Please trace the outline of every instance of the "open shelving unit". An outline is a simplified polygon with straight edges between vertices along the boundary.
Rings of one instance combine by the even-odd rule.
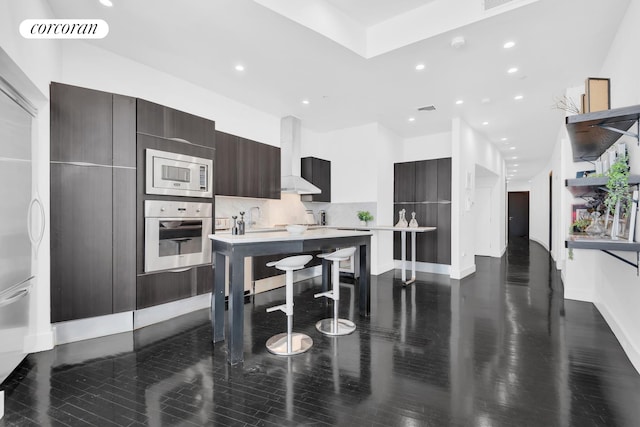
[[[632,106],[571,116],[566,117],[566,126],[572,144],[574,161],[590,161],[595,160],[600,156],[623,135],[631,136],[640,143],[640,105]],[[634,124],[636,125],[636,133],[628,132]]]
[[[566,126],[572,145],[574,161],[594,161],[600,156],[623,135],[633,137],[640,145],[640,105],[570,116],[566,117]],[[623,239],[616,240],[608,238],[590,236],[586,235],[570,235],[565,242],[566,247],[572,249],[591,249],[599,250],[619,260],[636,268],[638,275],[640,275],[640,242],[633,242]],[[576,198],[588,198],[606,190],[607,177],[587,177],[585,178],[567,179],[565,183],[566,187]],[[636,252],[636,264],[630,261],[610,251]],[[640,175],[629,175],[629,185],[640,186]],[[635,125],[636,132],[628,131]]]

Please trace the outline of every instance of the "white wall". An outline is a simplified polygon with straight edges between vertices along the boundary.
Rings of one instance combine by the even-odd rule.
[[[423,160],[443,158],[450,158],[452,155],[451,132],[444,132],[442,133],[432,134],[423,136],[405,139],[401,145],[401,149],[399,153],[400,157],[396,162],[403,162]]]
[[[492,205],[492,214],[498,220],[490,225],[492,236],[497,236],[496,243],[501,254],[506,244],[505,227],[505,194],[504,190],[505,174],[505,164],[501,154],[494,145],[459,118],[453,118],[452,123],[452,253],[451,278],[460,279],[475,272],[475,253],[476,221],[474,215],[473,205],[475,201],[476,164],[498,176],[492,188],[492,193],[498,195]]]
[[[248,106],[168,74],[84,42],[77,42],[64,44],[61,82],[69,84],[141,98],[216,121],[216,129],[275,146],[280,146],[280,118]]]
[[[592,264],[593,270],[592,280],[595,284],[594,302],[609,324],[637,370],[640,371],[640,313],[638,306],[640,300],[640,282],[635,269],[601,252],[597,252],[596,261]],[[640,59],[635,52],[640,35],[640,1],[632,1],[612,45],[601,71],[601,75],[611,78],[611,102],[613,108],[640,104],[640,85],[638,81],[640,74]],[[633,138],[623,137],[628,149],[632,173],[640,173],[640,149]],[[636,257],[634,253],[622,253],[621,256],[636,263]],[[636,231],[636,240],[640,234]]]
[[[565,298],[593,302],[612,329],[635,368],[640,371],[640,314],[637,308],[640,297],[640,289],[636,269],[597,250],[573,250],[573,259],[568,259],[568,251],[564,247],[564,241],[568,232],[571,219],[571,204],[584,202],[573,197],[564,185],[564,180],[576,177],[576,171],[592,169],[590,163],[573,161],[571,145],[563,123],[549,165],[531,180],[532,199],[541,203],[548,199],[548,173],[553,170],[553,245],[551,253],[562,273]],[[640,19],[640,0],[631,2],[605,60],[600,75],[611,79],[611,108],[640,104],[640,85],[637,80],[640,73],[640,58],[634,53],[636,41],[640,39],[640,27],[636,24]],[[532,239],[547,242],[548,222],[544,215],[531,217]],[[623,136],[620,140],[625,142],[629,153],[632,173],[640,173],[640,150],[635,139]],[[631,252],[616,252],[635,264],[636,254]],[[567,94],[575,99],[584,88],[568,88]]]
[[[507,190],[508,192],[531,191],[531,181],[529,180],[509,180],[507,183]]]

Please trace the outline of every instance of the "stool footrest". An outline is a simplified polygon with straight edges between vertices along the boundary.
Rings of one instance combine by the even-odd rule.
[[[270,307],[266,309],[266,312],[270,313],[271,312],[279,310],[283,311],[285,314],[289,314],[288,313],[287,307],[288,308],[287,304],[281,304],[281,305]]]
[[[329,298],[334,299],[333,291],[332,290],[330,291],[323,292],[315,294],[314,293],[314,298],[325,297]]]

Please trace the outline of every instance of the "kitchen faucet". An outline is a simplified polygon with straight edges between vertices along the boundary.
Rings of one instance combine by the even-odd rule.
[[[255,207],[251,207],[248,211],[248,219],[247,223],[249,227],[249,228],[253,228],[256,224],[257,225],[258,221],[261,217],[261,211],[259,206],[253,206]],[[255,221],[253,213],[254,209],[257,210],[257,218]]]

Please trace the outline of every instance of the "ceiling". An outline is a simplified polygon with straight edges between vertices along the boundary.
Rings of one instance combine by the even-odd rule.
[[[108,9],[95,0],[48,0],[57,18],[100,18],[108,21],[110,32],[106,39],[91,41],[95,45],[163,71],[279,117],[291,115],[299,117],[306,128],[321,132],[376,122],[405,138],[450,131],[452,117],[460,117],[498,146],[510,164],[517,163],[514,179],[527,179],[541,171],[548,161],[565,114],[553,107],[556,98],[564,94],[566,88],[582,85],[585,78],[597,76],[630,0],[517,0],[492,8],[486,19],[466,19],[457,26],[451,14],[442,17],[433,12],[432,19],[448,23],[449,30],[421,39],[426,23],[420,20],[411,26],[410,21],[425,11],[475,1],[474,14],[482,16],[483,0],[307,0],[303,3],[289,0],[192,0],[185,2],[170,0],[113,0],[114,6]],[[373,30],[402,19],[405,44],[368,58],[300,22],[261,5],[257,1],[296,4],[299,16],[314,16],[305,7],[328,5],[361,24],[368,38]],[[459,36],[465,37],[464,47],[452,48],[451,40]],[[434,104],[436,111],[418,113],[417,108]],[[517,42],[511,50],[502,48],[506,41]],[[234,69],[239,62],[246,68],[242,73]],[[414,68],[420,63],[426,66],[420,72]],[[519,70],[512,74],[506,72],[515,66]],[[514,7],[520,1],[524,6]]]

